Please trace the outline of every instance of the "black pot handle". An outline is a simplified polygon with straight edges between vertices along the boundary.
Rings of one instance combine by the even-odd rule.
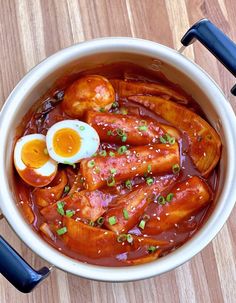
[[[28,293],[32,291],[38,284],[48,276],[50,272],[49,268],[44,267],[37,271],[32,268],[4,239],[0,235],[0,273],[11,283],[20,291],[24,293]]]
[[[185,47],[192,43],[197,39],[235,76],[236,76],[236,44],[228,37],[218,28],[212,23],[207,19],[202,19],[193,25],[185,34],[181,40],[181,42]],[[236,86],[235,84],[231,90],[232,95],[236,95]]]

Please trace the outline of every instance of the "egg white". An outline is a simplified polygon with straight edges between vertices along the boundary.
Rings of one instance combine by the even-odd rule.
[[[90,157],[96,152],[98,148],[100,143],[100,139],[98,134],[95,129],[88,124],[84,122],[77,120],[64,120],[54,124],[48,131],[46,137],[46,141],[47,147],[50,157],[59,163],[70,164],[76,163],[85,158]],[[53,147],[53,138],[56,132],[64,128],[68,128],[72,129],[77,132],[80,137],[81,141],[81,145],[79,150],[76,154],[69,157],[62,157],[56,153]]]
[[[46,137],[44,135],[40,134],[31,134],[22,137],[18,140],[15,146],[14,153],[14,163],[17,170],[18,172],[23,171],[27,168],[33,170],[37,175],[46,177],[50,176],[56,172],[57,170],[57,164],[54,160],[49,158],[49,160],[42,166],[38,168],[31,168],[25,165],[25,164],[22,160],[21,153],[22,155],[22,149],[25,144],[33,140],[39,140],[46,141]]]

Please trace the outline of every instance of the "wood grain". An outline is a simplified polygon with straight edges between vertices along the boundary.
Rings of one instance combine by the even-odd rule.
[[[236,42],[236,0],[230,0],[58,0],[0,0],[0,104],[2,105],[11,91],[24,74],[36,64],[48,56],[60,49],[81,41],[94,38],[108,36],[133,36],[152,40],[174,48],[180,48],[180,39],[188,27],[200,18],[208,17]],[[50,277],[31,294],[25,295],[18,292],[1,276],[0,281],[0,303],[16,302],[21,303],[52,302],[95,302],[99,303],[152,302],[179,302],[183,303],[206,302],[224,302],[231,303],[236,302],[236,210],[234,209],[227,223],[215,239],[199,254],[190,261],[177,269],[161,276],[142,281],[126,283],[101,283],[87,280],[70,275],[58,270],[54,270]],[[211,75],[220,86],[236,111],[236,98],[230,95],[230,89],[235,82],[234,77],[225,70],[220,63],[199,44],[196,43],[185,51],[185,55],[196,62]],[[0,223],[0,232],[31,265],[38,268],[46,263],[31,252],[17,237],[3,219]]]

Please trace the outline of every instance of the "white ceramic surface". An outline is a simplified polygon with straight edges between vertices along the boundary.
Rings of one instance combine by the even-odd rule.
[[[105,281],[126,281],[142,279],[166,272],[184,263],[205,247],[216,235],[227,219],[234,205],[236,194],[236,187],[234,183],[236,178],[236,121],[234,113],[229,103],[212,79],[199,67],[174,50],[153,42],[139,39],[127,38],[103,38],[82,43],[63,50],[46,59],[34,68],[20,81],[7,100],[2,110],[0,118],[1,141],[0,148],[0,182],[1,186],[0,193],[0,206],[6,219],[21,239],[37,254],[50,263],[61,269],[82,277]],[[172,253],[151,263],[125,268],[116,268],[96,266],[82,263],[65,256],[50,246],[36,234],[25,221],[15,204],[12,180],[12,152],[15,130],[24,115],[34,103],[54,82],[59,77],[66,74],[93,67],[97,65],[117,61],[129,61],[151,69],[160,69],[172,81],[179,84],[198,101],[210,121],[220,134],[223,144],[222,156],[220,166],[220,180],[215,209],[206,223],[196,234],[192,239]]]

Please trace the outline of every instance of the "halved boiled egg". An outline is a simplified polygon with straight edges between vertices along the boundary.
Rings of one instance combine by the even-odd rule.
[[[53,125],[48,131],[46,137],[46,142],[48,151],[51,158],[60,163],[69,164],[77,163],[82,159],[92,156],[97,150],[100,144],[100,140],[98,135],[95,129],[86,123],[78,120],[63,120]]]
[[[31,134],[22,137],[17,141],[15,146],[14,153],[14,163],[17,171],[23,180],[28,184],[35,187],[42,187],[48,185],[54,178],[57,172],[57,164],[54,160],[50,158],[46,146],[46,137],[41,134]]]

